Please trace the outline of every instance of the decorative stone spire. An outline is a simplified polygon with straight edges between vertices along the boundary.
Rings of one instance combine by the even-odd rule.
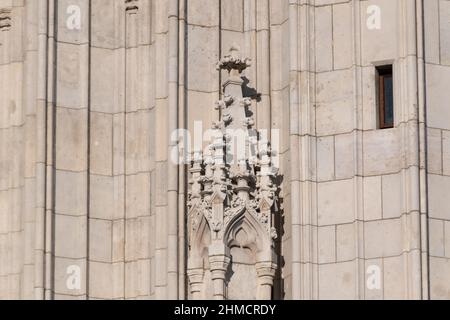
[[[243,80],[241,75],[244,70],[251,66],[251,60],[247,58],[243,59],[239,58],[239,50],[237,46],[232,46],[229,54],[219,61],[217,65],[217,70],[226,70],[228,73],[228,78],[223,85],[224,99],[217,102],[217,107],[222,109],[222,117],[225,127],[230,128],[235,128],[237,129],[245,127],[245,122],[247,119],[245,109],[252,101],[248,99],[244,99],[242,91]]]
[[[226,70],[230,73],[230,77],[239,77],[240,79],[240,74],[246,69],[251,66],[251,59],[248,58],[242,59],[239,56],[239,49],[235,44],[231,46],[229,54],[225,55],[217,64],[217,70]]]
[[[253,299],[270,299],[272,286],[276,268],[274,246],[273,242],[277,235],[272,216],[275,212],[276,190],[271,162],[272,153],[268,144],[258,140],[259,134],[251,134],[255,122],[249,115],[248,109],[252,102],[250,98],[244,98],[242,72],[251,65],[250,59],[240,59],[238,47],[233,46],[230,51],[217,65],[218,70],[228,71],[228,76],[223,85],[224,98],[215,104],[215,109],[220,111],[220,121],[213,123],[214,135],[210,145],[203,154],[196,152],[191,170],[191,180],[189,194],[189,241],[188,274],[191,286],[191,294],[193,298],[210,298],[223,299],[232,298]],[[256,279],[248,279],[248,283],[233,282],[233,275],[240,270],[239,262],[233,260],[233,250],[243,250],[243,254],[249,255],[249,261],[255,261],[253,266]],[[245,286],[255,286],[257,294],[253,296],[244,295],[227,297],[229,286],[234,286],[232,292],[245,292]],[[204,278],[205,264],[209,265],[209,276]],[[253,149],[259,150],[253,160],[249,152]],[[208,286],[213,288],[212,296],[206,295]],[[242,248],[251,247],[251,254]],[[233,268],[233,273],[228,271]]]

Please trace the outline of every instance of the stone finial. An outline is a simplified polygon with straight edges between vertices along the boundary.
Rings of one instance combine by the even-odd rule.
[[[238,46],[237,45],[233,45],[230,49],[229,54],[225,55],[218,63],[217,66],[217,70],[226,70],[231,73],[234,70],[238,71],[239,74],[246,69],[251,66],[251,59],[247,58],[240,58],[239,54],[240,50]]]
[[[11,9],[7,8],[3,8],[1,9],[0,10],[0,31],[9,31],[11,27]]]
[[[136,0],[125,0],[126,10],[125,8],[126,13],[131,14],[136,14],[139,9],[138,2],[140,1]]]

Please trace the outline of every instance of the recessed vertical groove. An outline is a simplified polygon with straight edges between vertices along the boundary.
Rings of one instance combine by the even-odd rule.
[[[92,126],[91,117],[91,105],[92,69],[92,52],[91,48],[92,42],[92,1],[89,1],[88,8],[88,42],[87,47],[88,53],[87,88],[87,145],[87,188],[86,192],[87,196],[86,198],[87,202],[86,207],[86,275],[85,279],[86,283],[86,299],[89,300],[90,298],[90,218],[91,188],[91,124]]]
[[[35,257],[34,261],[35,265],[34,280],[34,296],[36,300],[44,300],[45,268],[45,223],[46,183],[46,162],[47,146],[46,142],[47,128],[47,114],[46,110],[47,96],[47,81],[42,81],[37,83],[37,98],[36,103],[37,107],[36,124],[36,142],[37,146],[36,169],[36,204],[35,219],[36,223],[35,232],[35,248],[34,253]],[[37,77],[43,79],[47,79],[47,74],[48,56],[47,52],[48,46],[48,19],[49,15],[48,0],[38,0],[38,29],[37,33],[38,41],[38,66]]]

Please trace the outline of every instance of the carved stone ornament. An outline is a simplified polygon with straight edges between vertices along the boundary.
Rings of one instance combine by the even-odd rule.
[[[7,8],[1,8],[0,11],[0,31],[9,31],[11,27],[12,23],[11,22],[11,9]]]
[[[139,1],[137,0],[125,0],[126,9],[125,7],[126,13],[131,14],[135,14],[138,12],[139,8],[138,3],[139,5]]]
[[[272,169],[270,145],[259,140],[259,134],[253,127],[255,122],[249,115],[249,108],[252,104],[252,100],[243,96],[243,85],[242,72],[251,65],[250,60],[238,58],[238,48],[232,47],[229,55],[225,56],[217,65],[218,69],[228,71],[228,76],[223,87],[223,99],[215,103],[215,109],[219,111],[220,121],[211,124],[215,133],[210,145],[204,152],[198,150],[194,153],[190,173],[188,224],[189,240],[188,273],[190,285],[190,294],[192,299],[271,299],[272,286],[277,267],[274,244],[277,234],[274,224],[275,206],[277,188],[274,184],[277,173]],[[243,140],[244,155],[229,154],[236,138]],[[250,150],[256,150],[252,158]],[[240,133],[239,137],[235,136],[236,131]]]

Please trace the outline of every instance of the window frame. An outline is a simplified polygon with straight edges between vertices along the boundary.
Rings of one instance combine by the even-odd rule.
[[[377,103],[378,121],[378,125],[379,129],[391,129],[395,127],[394,96],[394,83],[393,66],[391,63],[390,65],[376,66],[377,82]],[[392,123],[386,123],[386,94],[385,79],[390,77],[392,80],[392,112],[393,116]]]

